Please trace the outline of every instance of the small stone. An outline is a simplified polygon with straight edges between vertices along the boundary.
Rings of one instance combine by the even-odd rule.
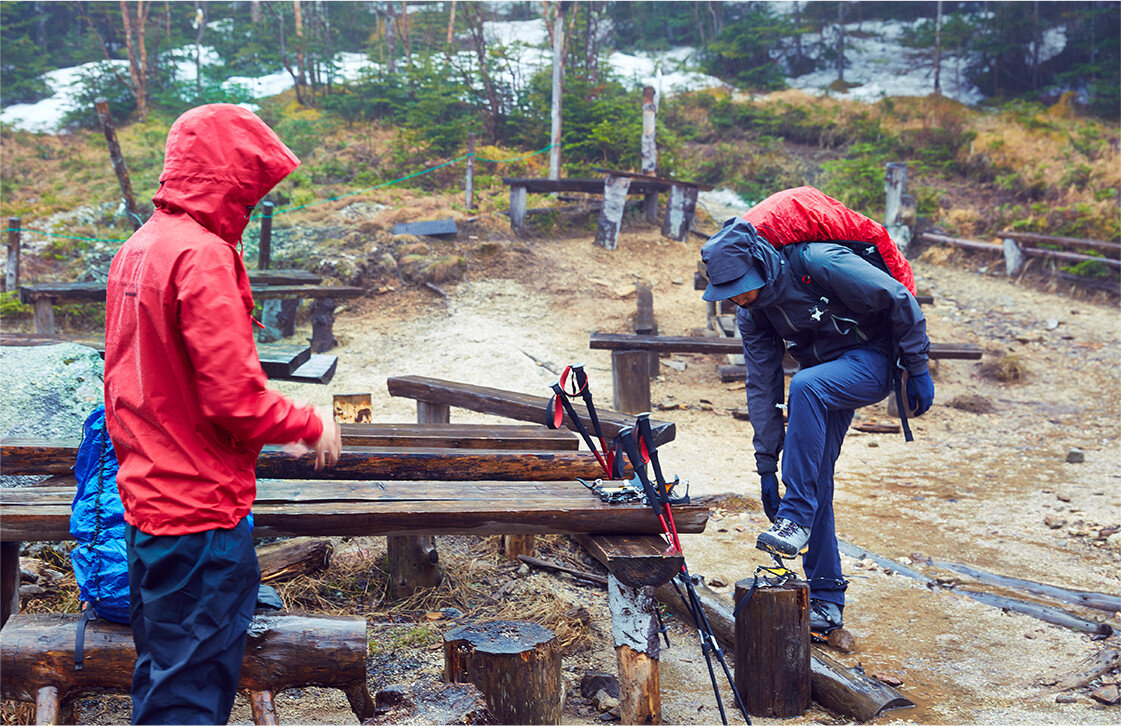
[[[1060,324],[1060,321],[1056,319],[1050,319],[1046,321],[1046,328],[1049,330],[1054,330],[1058,328]]]
[[[1071,501],[1071,497],[1066,494],[1056,494],[1056,498],[1060,501],[1069,503]]]
[[[1106,705],[1117,705],[1121,699],[1121,690],[1115,685],[1110,684],[1097,689],[1090,694],[1091,698]]]
[[[1066,463],[1083,463],[1085,460],[1085,455],[1083,451],[1077,448],[1071,448],[1066,455]]]
[[[682,279],[675,279],[671,280],[671,283],[675,285],[680,285],[684,284],[684,280]]]
[[[868,448],[877,448],[879,447],[879,443],[874,441],[869,441],[867,445],[868,445]]]
[[[636,289],[634,283],[623,285],[615,288],[614,293],[617,298],[626,298],[636,293]]]
[[[1055,701],[1056,703],[1065,704],[1076,703],[1078,699],[1076,695],[1067,693],[1063,693],[1056,696]]]
[[[529,574],[530,570],[529,566],[523,562],[518,569],[516,573],[520,576],[525,576]]]
[[[712,411],[714,408],[712,404],[707,402],[700,404],[700,410],[705,411]]]
[[[711,587],[716,587],[721,588],[727,586],[727,583],[719,577],[714,577],[709,579],[707,584]]]
[[[619,684],[616,676],[602,671],[589,671],[584,673],[581,678],[580,687],[581,694],[586,698],[591,699],[598,693],[602,691],[606,691],[608,695],[618,697],[619,691]]]
[[[662,360],[662,363],[668,367],[678,372],[685,371],[687,367],[687,363],[685,361],[681,361],[670,359],[666,360]]]
[[[887,685],[894,687],[899,687],[903,685],[904,681],[895,674],[885,673],[873,673],[872,677]]]
[[[960,582],[957,578],[950,576],[941,576],[936,579],[937,584],[943,587],[950,588],[956,587]]]
[[[1024,632],[1024,637],[1028,639],[1036,639],[1036,634],[1029,632],[1025,633]]]
[[[451,607],[447,607],[440,610],[444,617],[451,619],[455,619],[462,618],[465,614],[457,608]]]
[[[1045,525],[1052,529],[1059,529],[1066,524],[1066,519],[1053,515],[1047,515],[1044,519]]]
[[[603,712],[608,712],[620,705],[619,699],[610,695],[605,690],[601,689],[596,694],[594,698],[594,703],[598,711]]]
[[[1106,543],[1110,548],[1121,550],[1121,532],[1113,534],[1106,538]]]

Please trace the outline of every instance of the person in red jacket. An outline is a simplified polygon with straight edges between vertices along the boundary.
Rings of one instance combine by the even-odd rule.
[[[226,723],[237,688],[248,628],[257,598],[259,571],[247,518],[256,494],[255,464],[264,444],[301,443],[315,450],[317,468],[336,463],[340,449],[339,429],[332,421],[268,388],[253,341],[250,280],[237,248],[253,207],[300,162],[262,120],[249,111],[231,104],[211,104],[188,110],[170,127],[154,215],[121,246],[110,267],[106,314],[105,399],[107,425],[120,465],[117,479],[125,512],[130,589],[130,618],[138,656],[132,684],[133,723]]]

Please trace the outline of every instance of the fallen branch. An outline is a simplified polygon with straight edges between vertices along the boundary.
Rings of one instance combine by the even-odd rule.
[[[447,299],[448,297],[447,293],[438,286],[430,282],[424,282],[424,287],[439,295],[442,298]]]
[[[518,555],[517,559],[530,566],[546,570],[569,574],[577,578],[601,585],[606,586],[608,581],[606,577],[578,570],[527,555]]]
[[[1033,581],[991,573],[958,563],[939,561],[931,561],[933,566],[964,574],[985,583],[1022,591],[1058,600],[1065,603],[1101,610],[1110,613],[1121,612],[1121,597],[1098,592],[1075,590]]]
[[[289,579],[298,575],[312,572],[326,567],[329,563],[333,548],[329,540],[309,537],[297,537],[266,545],[258,546],[257,551],[262,583],[278,582]]]
[[[1095,640],[1109,637],[1113,632],[1113,628],[1108,624],[1092,620],[1070,613],[1063,609],[1006,596],[960,588],[954,588],[954,592],[991,606],[1028,615],[1055,625],[1090,634]],[[944,587],[935,580],[920,572],[884,556],[876,554],[845,541],[838,540],[839,549],[843,553],[854,558],[868,558],[885,568],[905,576],[922,582],[932,589]]]
[[[1062,676],[1047,677],[1041,678],[1035,683],[1039,686],[1052,687],[1052,692],[1061,692],[1089,685],[1098,678],[1121,666],[1121,650],[1115,647],[1106,647],[1084,661],[1084,669]]]

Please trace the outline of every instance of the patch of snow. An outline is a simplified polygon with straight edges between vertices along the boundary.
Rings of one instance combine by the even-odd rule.
[[[0,114],[0,123],[9,124],[18,129],[34,132],[53,133],[57,131],[64,114],[73,109],[73,99],[75,95],[75,85],[84,75],[95,71],[98,66],[104,63],[111,63],[123,71],[127,70],[127,61],[94,61],[73,67],[56,69],[43,74],[43,80],[52,92],[51,96],[35,103],[6,106]]]
[[[222,88],[226,90],[239,86],[245,89],[253,98],[262,98],[276,95],[294,87],[294,82],[291,76],[287,71],[282,70],[267,75],[254,78],[241,76],[230,77],[222,83]]]
[[[549,37],[544,20],[540,18],[531,20],[515,21],[497,21],[484,23],[484,33],[488,42],[497,42],[507,45],[518,43],[533,46],[541,46],[547,44]]]
[[[721,188],[710,191],[703,191],[698,193],[697,203],[717,222],[721,223],[726,219],[733,216],[740,216],[750,209],[755,203],[740,196],[730,189]]]

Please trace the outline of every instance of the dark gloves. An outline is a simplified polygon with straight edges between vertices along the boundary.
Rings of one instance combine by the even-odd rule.
[[[780,502],[777,473],[772,472],[761,475],[761,499],[764,511],[770,521],[774,523]]]
[[[913,410],[915,416],[920,416],[930,408],[934,400],[935,390],[929,371],[925,371],[921,374],[910,376],[907,381],[906,390],[908,408]]]

